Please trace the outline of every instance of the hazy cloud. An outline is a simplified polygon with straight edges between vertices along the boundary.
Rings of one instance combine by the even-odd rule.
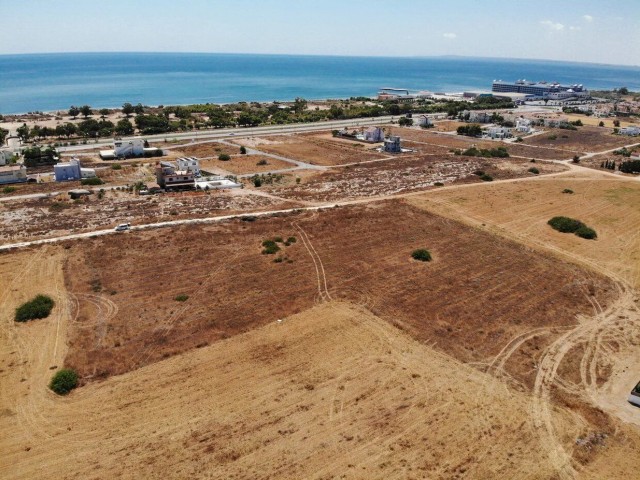
[[[594,20],[593,16],[589,15],[585,15],[584,14],[583,19],[588,22],[592,22]]]
[[[457,38],[457,34],[453,33],[445,33],[444,32],[443,37],[449,39],[453,39]]]
[[[554,22],[550,20],[545,20],[540,22],[542,25],[552,30],[559,31],[563,30],[564,29],[564,25],[563,24]]]
[[[581,27],[577,26],[571,26],[570,25],[569,30],[573,31],[577,31],[581,30]]]

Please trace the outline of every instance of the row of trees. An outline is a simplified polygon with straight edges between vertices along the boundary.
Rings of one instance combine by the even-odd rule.
[[[57,137],[58,139],[76,137],[92,138],[103,137],[108,137],[114,135],[132,135],[134,132],[134,128],[131,122],[127,119],[122,119],[115,124],[107,120],[88,119],[76,124],[69,122],[53,127],[35,125],[30,128],[26,123],[17,129],[17,134],[23,141],[36,140],[40,140],[52,137]]]

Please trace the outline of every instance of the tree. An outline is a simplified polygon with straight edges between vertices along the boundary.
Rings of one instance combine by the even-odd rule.
[[[618,90],[618,94],[621,95],[628,95],[629,93],[629,91],[627,87],[622,87]]]
[[[124,103],[122,107],[122,113],[124,113],[127,117],[127,118],[131,116],[131,115],[134,111],[134,108],[132,104],[127,102],[128,103]]]
[[[144,108],[142,104],[140,103],[137,104],[137,105],[133,107],[133,109],[134,113],[139,114],[143,114],[144,112]]]
[[[78,384],[78,375],[74,370],[70,369],[60,369],[53,377],[49,385],[49,388],[59,395],[66,395],[72,390],[76,388]]]
[[[246,147],[245,146],[241,146],[240,149],[240,154],[246,155],[247,153]]]
[[[603,127],[605,126],[603,121],[600,121],[598,125],[599,127]]]
[[[116,134],[121,136],[132,135],[134,132],[134,128],[131,122],[127,119],[122,119],[117,122],[115,129]]]
[[[5,140],[9,133],[9,131],[5,129],[0,128],[0,145],[4,144]]]
[[[99,113],[100,113],[102,119],[103,119],[110,113],[109,109],[103,108],[104,109],[100,109]]]
[[[16,131],[19,138],[23,141],[27,141],[29,137],[30,133],[30,130],[28,126],[27,126],[25,122],[21,127],[18,127]]]
[[[295,113],[299,115],[303,113],[306,110],[307,106],[307,102],[304,98],[298,97],[297,97],[294,102],[293,109]]]
[[[89,116],[93,114],[93,112],[90,106],[88,105],[83,105],[80,109],[80,113],[86,118]]]
[[[412,126],[413,124],[413,119],[404,117],[401,117],[398,122],[399,126]]]
[[[74,118],[72,119],[78,118],[76,117],[80,114],[80,110],[79,108],[75,106],[71,106],[68,112],[68,115],[72,117]]]
[[[614,128],[615,127],[620,127],[620,121],[616,119],[616,120],[613,121]]]

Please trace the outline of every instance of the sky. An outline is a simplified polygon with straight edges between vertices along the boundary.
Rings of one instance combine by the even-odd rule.
[[[531,1],[493,0],[213,0],[0,0],[0,54],[67,52],[201,52],[379,56],[436,56],[447,55],[539,59],[630,65],[640,65],[640,0],[535,0]]]

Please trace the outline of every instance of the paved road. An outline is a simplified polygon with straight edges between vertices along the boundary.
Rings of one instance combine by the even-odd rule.
[[[325,130],[389,123],[400,116],[382,116],[377,117],[307,123],[258,127],[245,127],[200,131],[167,133],[156,135],[144,136],[145,139],[151,142],[161,142],[167,140],[187,140],[218,139],[264,135],[268,135],[321,130]],[[112,145],[114,138],[105,138],[91,144],[62,147],[58,147],[58,151],[62,153],[91,149],[103,149]]]

